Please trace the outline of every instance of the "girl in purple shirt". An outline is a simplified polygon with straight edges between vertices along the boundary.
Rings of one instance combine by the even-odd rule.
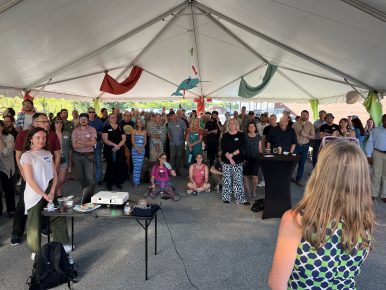
[[[158,158],[157,162],[153,167],[151,171],[151,181],[150,192],[149,194],[151,198],[155,198],[159,194],[161,194],[161,198],[166,199],[171,198],[175,201],[181,199],[176,195],[175,189],[173,185],[170,181],[170,175],[176,176],[175,171],[171,168],[170,164],[166,162],[166,158],[167,158],[165,153],[161,153]]]

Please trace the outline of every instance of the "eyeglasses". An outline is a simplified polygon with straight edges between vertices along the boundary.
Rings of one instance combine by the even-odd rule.
[[[159,159],[166,160],[168,158],[164,157],[160,157]]]
[[[88,113],[95,113],[95,111],[88,111]]]

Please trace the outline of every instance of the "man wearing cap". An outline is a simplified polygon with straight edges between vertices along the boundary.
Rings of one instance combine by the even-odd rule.
[[[82,188],[82,202],[85,203],[89,202],[95,190],[95,182],[93,174],[94,172],[94,146],[96,143],[97,137],[97,133],[95,128],[88,125],[89,117],[87,113],[81,113],[79,117],[79,126],[73,130],[72,135],[72,144],[74,151],[74,158],[75,166],[78,170],[80,181]]]
[[[295,122],[292,127],[295,131],[297,138],[297,145],[295,151],[296,154],[301,155],[301,159],[299,161],[298,165],[298,169],[296,179],[292,178],[292,181],[296,183],[299,186],[304,186],[300,183],[303,176],[305,163],[306,162],[308,153],[310,140],[314,139],[315,135],[314,125],[309,121],[308,122],[309,117],[309,113],[306,109],[301,112],[300,120],[299,122]]]
[[[325,121],[326,111],[322,110],[320,111],[319,112],[319,119],[315,121],[313,125],[314,125],[315,135],[313,149],[312,159],[313,167],[315,167],[317,160],[321,143],[320,129],[323,124],[325,124]]]
[[[373,199],[377,198],[379,195],[386,204],[386,113],[382,117],[382,125],[375,128],[371,131],[366,147],[366,153],[370,164],[374,165],[373,166],[372,186],[373,188]],[[381,193],[381,182],[383,189]]]
[[[33,105],[33,101],[29,99],[27,99],[22,102],[23,110],[23,111],[18,114],[16,121],[16,129],[18,132],[23,130],[27,130],[31,128],[32,122],[32,116],[34,115],[35,111]]]
[[[320,126],[320,138],[322,139],[327,136],[332,136],[332,133],[335,131],[340,129],[339,125],[333,123],[334,119],[334,117],[332,113],[328,113],[325,115],[325,119],[326,123]]]

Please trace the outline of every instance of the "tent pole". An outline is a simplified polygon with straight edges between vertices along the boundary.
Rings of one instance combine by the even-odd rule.
[[[144,30],[149,27],[167,17],[171,15],[174,11],[179,10],[187,6],[188,5],[184,2],[154,18],[142,25],[132,30],[116,39],[97,49],[65,65],[32,83],[27,86],[27,90],[35,87],[43,82],[48,79],[53,78],[58,75],[69,69],[86,61],[98,55],[111,48]]]
[[[162,77],[151,72],[146,69],[143,68],[143,71],[155,77],[172,85],[178,87],[178,84],[176,84]],[[200,95],[196,93],[192,92],[189,90],[188,90],[190,93],[199,97]]]
[[[214,90],[207,94],[207,96],[209,96],[214,93],[229,85],[245,76],[246,76],[256,71],[265,66],[266,66],[266,63],[263,63],[258,66],[250,71],[238,77],[237,78],[230,81],[218,88]]]
[[[281,75],[288,81],[293,85],[303,92],[304,93],[309,96],[313,99],[317,99],[316,97],[296,82],[286,74],[280,70],[278,68],[277,72]]]
[[[382,12],[377,9],[366,4],[361,1],[355,0],[340,0],[342,1],[349,5],[362,11],[384,22],[386,22],[386,15]]]
[[[238,42],[244,46],[246,48],[253,54],[257,57],[262,60],[266,63],[270,63],[268,60],[255,50],[246,43],[232,32],[219,21],[216,18],[209,14],[207,14],[207,17],[212,21],[224,31]],[[204,13],[205,13],[205,11],[199,8],[198,9]]]
[[[333,82],[339,83],[342,84],[348,84],[348,82],[349,81],[343,81],[336,79],[335,79],[328,77],[319,75],[312,73],[307,72],[299,70],[284,66],[280,66],[279,64],[278,68],[285,70],[287,70],[302,74],[326,80]],[[355,84],[349,83],[352,86],[356,86],[360,87],[359,85]]]
[[[0,6],[0,14],[4,13],[4,12],[23,1],[24,0],[7,0],[9,1],[4,1],[6,2],[1,5],[3,6]]]
[[[347,75],[347,74],[316,59],[282,43],[264,34],[241,23],[225,15],[220,13],[215,10],[208,7],[198,2],[194,2],[196,6],[210,13],[214,14],[228,22],[248,32],[285,50],[291,52],[291,53],[300,57],[323,68],[340,76],[344,78],[348,78],[354,82],[366,89],[376,90],[371,86],[351,76]]]
[[[130,64],[125,67],[122,71],[116,78],[116,80],[119,80],[128,70],[131,66],[135,65],[138,61],[149,48],[153,46],[153,45],[159,38],[176,20],[178,15],[185,9],[186,9],[186,5],[185,7],[181,8],[177,13],[173,15],[172,19],[157,33],[150,41],[139,53],[130,63]],[[98,98],[101,98],[105,92],[101,92],[98,96]]]

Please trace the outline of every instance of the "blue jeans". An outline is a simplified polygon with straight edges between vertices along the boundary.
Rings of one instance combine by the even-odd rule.
[[[295,152],[297,155],[301,155],[301,159],[299,161],[298,165],[298,169],[296,177],[296,181],[300,181],[302,179],[304,171],[305,161],[306,163],[309,148],[309,144],[301,144],[303,145],[298,144],[296,147]]]
[[[102,141],[97,141],[96,146],[94,149],[95,165],[95,178],[96,182],[102,182],[102,161],[101,163],[102,155],[102,149],[103,145]]]
[[[313,153],[312,158],[312,162],[314,168],[316,165],[319,153],[320,146],[321,144],[321,140],[314,140]]]

